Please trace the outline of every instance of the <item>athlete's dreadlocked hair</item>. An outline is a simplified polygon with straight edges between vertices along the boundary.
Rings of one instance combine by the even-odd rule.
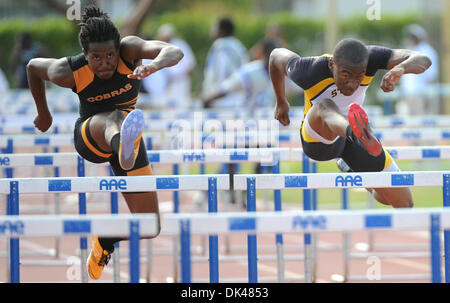
[[[104,42],[113,40],[116,48],[119,48],[120,42],[120,35],[118,30],[111,20],[109,18],[107,14],[103,12],[98,8],[94,6],[86,7],[83,13],[81,22],[78,24],[80,25],[79,40],[82,48],[88,53],[88,49],[89,43],[94,42]]]

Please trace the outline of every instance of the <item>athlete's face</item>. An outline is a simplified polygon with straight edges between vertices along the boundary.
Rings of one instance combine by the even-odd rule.
[[[364,78],[366,71],[367,63],[354,65],[354,64],[343,62],[337,62],[330,58],[330,70],[332,71],[336,86],[342,94],[346,96],[350,96],[357,90]]]
[[[118,64],[119,56],[119,50],[116,48],[113,40],[103,42],[93,42],[89,43],[89,51],[83,51],[87,61],[89,65],[92,70],[99,78],[103,80],[107,80],[111,78],[114,74]]]

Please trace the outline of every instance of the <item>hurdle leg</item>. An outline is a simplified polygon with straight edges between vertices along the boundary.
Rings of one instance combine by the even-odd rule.
[[[146,255],[147,263],[146,261],[147,266],[146,275],[146,282],[149,283],[151,282],[151,277],[152,261],[152,255],[153,257],[152,250],[152,240],[150,239],[146,239]]]
[[[80,255],[81,277],[81,283],[88,283],[88,274],[86,268],[86,264],[88,256],[87,251],[87,237],[80,237]],[[87,212],[86,207],[86,193],[79,193],[79,214],[84,216]],[[79,177],[85,177],[85,162],[82,157],[78,156],[78,163],[77,168]]]
[[[12,283],[20,283],[20,263],[19,238],[11,237],[9,241],[9,245],[8,249],[9,255],[9,281]],[[10,193],[8,197],[8,215],[19,215],[19,207],[18,194],[19,196],[18,187],[18,181],[10,181]]]
[[[445,275],[445,281],[446,283],[450,283],[450,230],[444,230],[444,253]],[[443,206],[446,207],[450,207],[450,174],[444,174],[443,179]]]
[[[232,192],[230,191],[222,191],[222,197],[224,197],[223,204],[223,209],[227,212],[228,212],[232,209],[231,198],[229,195],[226,195],[227,192]],[[223,235],[224,241],[224,252],[225,254],[229,254],[231,253],[231,249],[230,238],[228,234],[224,234],[226,235]],[[228,171],[229,175],[230,185],[230,189],[234,189],[233,182],[234,182],[234,178],[231,174],[231,170]],[[226,174],[226,171],[222,171],[222,173]],[[223,163],[222,165],[222,170],[223,168]]]
[[[121,243],[118,242],[114,243],[114,252],[112,257],[113,259],[113,279],[114,283],[120,283],[120,244]],[[113,214],[118,214],[119,212],[118,200],[119,200],[118,192],[111,192],[110,195],[110,213]],[[108,171],[111,176],[115,176],[112,169],[109,165],[108,170]]]
[[[180,239],[176,236],[173,237],[172,253],[173,259],[172,257],[173,263],[173,279],[176,284],[178,281],[178,266],[179,252],[179,248],[178,244]],[[175,191],[173,193],[174,213],[179,213],[179,192]],[[173,175],[178,175],[179,173],[179,167],[176,163],[173,166]]]
[[[312,233],[312,237],[313,257],[312,255],[313,261],[312,268],[313,282],[317,281],[316,280],[317,274],[317,266],[318,246],[318,242],[319,234],[315,232]],[[312,189],[311,192],[312,204],[312,208],[315,212],[317,209],[317,189]],[[313,161],[311,161],[311,167],[312,173],[317,173],[317,167],[318,163]]]
[[[60,199],[60,194],[58,193],[56,193],[54,197],[54,211],[55,215],[59,215],[61,214]],[[60,237],[56,237],[55,240],[55,258],[59,258],[60,256],[61,243],[61,239]]]
[[[277,277],[279,283],[285,283],[285,274],[284,257],[284,253],[283,238],[282,234],[276,234],[276,242],[277,264]],[[282,209],[281,194],[281,190],[274,190],[274,211],[281,211]],[[272,170],[275,175],[280,173],[279,153],[278,152],[275,165],[273,165]]]
[[[430,238],[431,260],[431,283],[442,283],[441,270],[441,256],[440,233],[440,214],[431,214],[430,217],[431,224],[430,233]]]
[[[350,244],[350,233],[348,232],[343,232],[342,235],[343,239],[342,240],[342,245],[343,267],[343,272],[342,276],[343,276],[342,282],[346,282],[348,281],[349,269],[350,250],[351,252]],[[348,204],[348,189],[343,188],[341,192],[342,205],[342,209],[344,210],[348,210],[349,209]]]
[[[14,258],[12,255],[14,253],[18,253],[19,246],[18,245],[18,239],[13,239],[7,236],[7,261],[9,265],[7,268],[7,281],[14,282],[12,279],[13,272],[12,271],[12,265],[19,266],[19,261],[17,257],[16,263],[13,262]],[[14,207],[15,209],[13,198],[12,186],[11,184],[10,194],[6,196],[6,215],[14,215]],[[2,153],[14,153],[13,146],[13,139],[8,139],[6,148],[2,149]],[[4,171],[6,178],[13,178],[13,168],[5,168]],[[19,270],[17,267],[16,271],[18,272]],[[18,210],[18,203],[17,205],[17,212]]]
[[[181,264],[181,283],[191,283],[191,263],[190,240],[190,220],[180,220],[180,234],[181,252],[181,256],[180,260]]]
[[[313,283],[313,269],[312,271],[313,263],[313,259],[312,261],[314,251],[312,246],[311,239],[311,233],[304,233],[304,260],[305,282],[308,283]],[[311,199],[311,190],[307,189],[303,189],[303,207],[304,211],[308,211],[312,210]],[[309,164],[310,162],[308,157],[303,153],[303,158],[302,167],[303,173],[309,173]]]
[[[140,247],[139,243],[140,243],[139,221],[130,220],[130,229],[129,246],[130,244],[129,255],[130,283],[139,283],[140,279]]]
[[[247,235],[248,249],[248,283],[258,283],[257,262],[257,239],[256,235]],[[248,177],[247,180],[247,212],[256,212],[256,189],[255,185],[256,181],[255,177]]]
[[[267,190],[263,190],[262,193],[262,200],[264,208],[264,210],[269,210],[269,191]],[[269,173],[269,167],[264,165],[259,164],[261,168],[261,173],[264,174]]]
[[[200,253],[201,255],[205,255],[206,253],[206,241],[207,237],[205,235],[201,235]],[[206,172],[206,167],[204,163],[203,163],[201,164],[200,165],[200,174],[204,175]],[[204,203],[201,203],[201,207],[202,207],[200,210],[201,212],[206,211]],[[201,192],[202,194],[205,192]]]
[[[218,242],[218,235],[209,235],[209,253],[210,275],[210,283],[219,283],[219,273]],[[208,213],[217,213],[217,179],[212,177],[208,179]]]
[[[114,252],[112,257],[113,259],[113,277],[114,283],[120,283],[120,244],[121,243],[118,242],[114,243]],[[118,193],[116,192],[111,192],[111,214],[118,214]]]

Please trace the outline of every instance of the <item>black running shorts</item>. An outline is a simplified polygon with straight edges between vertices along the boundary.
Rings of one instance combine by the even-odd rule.
[[[137,156],[134,167],[128,171],[124,170],[120,167],[118,156],[117,154],[111,152],[107,152],[101,149],[95,142],[91,136],[89,130],[89,126],[92,116],[84,120],[80,118],[75,122],[74,137],[74,142],[75,148],[79,155],[86,160],[95,163],[100,163],[109,162],[116,176],[152,175],[153,173],[149,163],[145,144],[143,138],[141,138],[138,156]]]
[[[325,144],[309,136],[306,131],[303,122],[302,124],[300,134],[303,150],[308,157],[317,161],[327,161],[339,158],[342,158],[354,172],[376,172],[383,171],[392,164],[393,159],[383,147],[383,151],[379,156],[375,157],[369,154],[361,145],[346,138],[340,137],[334,142],[331,144]]]

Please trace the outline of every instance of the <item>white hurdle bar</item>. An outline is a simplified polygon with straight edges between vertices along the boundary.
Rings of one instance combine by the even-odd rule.
[[[76,192],[82,194],[89,192],[138,192],[161,191],[178,191],[199,190],[208,191],[208,200],[210,208],[209,212],[217,212],[217,190],[230,190],[229,175],[189,175],[181,176],[134,176],[112,177],[92,177],[52,178],[20,178],[0,179],[0,194],[7,194],[7,215],[19,216],[19,194],[59,193]],[[19,239],[13,237],[10,241],[9,257],[10,261],[10,282],[16,282],[20,281],[19,259]],[[83,255],[83,251],[87,249],[86,240],[82,246],[82,260],[81,264],[84,266],[86,258],[86,254]],[[82,281],[86,282],[87,278],[82,276]],[[81,270],[86,275],[85,270]]]
[[[162,146],[172,149],[176,146],[176,149],[186,148],[190,149],[198,144],[198,149],[206,144],[211,144],[234,148],[238,147],[243,148],[248,143],[251,147],[258,145],[262,147],[275,146],[279,143],[296,143],[300,142],[300,135],[299,131],[260,131],[228,133],[220,131],[203,134],[201,132],[191,135],[191,132],[176,132],[164,134],[156,134],[144,133],[143,137],[149,150],[152,149],[153,142],[157,142]],[[74,147],[73,135],[69,134],[37,135],[24,134],[22,135],[0,135],[0,148],[4,149],[6,153],[12,153],[15,147]],[[386,143],[395,142],[403,140],[438,141],[446,141],[450,140],[450,129],[439,129],[432,128],[428,129],[407,130],[399,129],[374,130],[374,132],[381,141]],[[190,146],[183,146],[189,142]]]
[[[75,216],[71,215],[47,216],[20,216],[16,215],[4,216],[0,216],[0,237],[5,237],[12,238],[17,244],[17,250],[19,237],[40,237],[85,236],[90,235],[128,237],[130,244],[129,256],[130,260],[129,268],[130,276],[130,283],[139,283],[140,279],[139,249],[139,241],[141,237],[150,236],[154,236],[158,234],[158,219],[156,214],[138,214],[134,215],[118,215],[114,216],[106,215]],[[11,268],[11,283],[20,283],[19,255],[18,252],[11,254],[10,260]]]
[[[271,126],[273,122],[282,129],[291,130],[299,129],[301,125],[303,117],[295,114],[291,118],[291,124],[285,127],[273,119],[273,112],[269,115],[257,115],[250,117],[245,117],[242,115],[233,115],[229,114],[215,115],[211,113],[198,111],[198,112],[175,115],[170,118],[164,117],[155,113],[144,113],[146,121],[144,130],[148,132],[166,132],[178,128],[182,125],[187,126],[192,130],[201,130],[210,123],[208,120],[218,121],[225,127],[227,121],[241,121],[246,125],[251,126],[261,119],[270,123],[260,123],[260,128],[267,128]],[[408,117],[400,116],[374,116],[370,122],[373,128],[420,128],[424,127],[445,128],[450,127],[450,116],[412,116]],[[4,117],[0,124],[0,134],[39,133],[32,122],[35,117],[29,116],[14,116],[10,117]],[[78,115],[74,114],[71,116],[67,114],[63,114],[60,119],[57,114],[54,117],[53,124],[47,132],[52,133],[71,133]]]
[[[234,175],[234,190],[247,190],[247,212],[253,212],[256,210],[256,190],[267,190],[302,189],[306,190],[324,188],[376,188],[399,187],[443,187],[443,207],[450,207],[450,172],[440,171],[433,171],[431,172],[408,172],[388,173],[384,172],[368,173],[350,173],[340,174],[332,173],[310,174],[284,174]],[[306,232],[304,236],[305,262],[305,282],[312,282],[313,278],[313,264],[312,262],[313,248],[311,244],[311,235]],[[446,282],[450,282],[450,230],[444,231],[445,245],[445,268]],[[249,236],[248,242],[249,248],[249,259],[251,259],[254,268],[256,265],[256,236]],[[312,209],[309,201],[304,200],[304,210],[309,211]],[[251,277],[252,281],[257,277]]]
[[[186,283],[192,282],[190,247],[190,234],[213,234],[248,233],[248,283],[258,283],[257,258],[256,249],[251,246],[251,240],[256,238],[257,233],[275,233],[300,232],[305,234],[313,232],[334,231],[381,230],[418,230],[429,229],[430,233],[431,266],[431,282],[436,283],[442,282],[441,269],[441,250],[440,235],[441,229],[450,229],[450,209],[433,208],[429,209],[382,210],[362,211],[325,211],[305,212],[297,211],[293,212],[237,213],[203,214],[170,214],[165,216],[163,228],[165,234],[176,234],[181,233],[181,262],[182,278],[181,282]],[[210,274],[212,281],[218,282],[219,270],[217,255],[212,255],[213,265],[210,261]],[[448,248],[445,247],[446,265],[448,260]],[[448,267],[446,267],[445,276],[448,284]]]
[[[303,152],[301,148],[241,148],[239,149],[213,149],[157,150],[147,151],[148,158],[150,163],[172,164],[191,163],[234,163],[257,162],[264,164],[272,165],[277,161],[286,162],[284,161],[303,162]],[[72,166],[74,167],[78,165],[79,158],[78,154],[74,152],[68,153],[14,153],[10,154],[8,153],[0,154],[0,167],[5,168],[12,168],[32,166],[52,166],[63,167]],[[442,145],[444,146],[422,146],[384,147],[395,160],[407,160],[450,159],[450,146]],[[103,163],[95,165],[107,165],[107,163]]]

